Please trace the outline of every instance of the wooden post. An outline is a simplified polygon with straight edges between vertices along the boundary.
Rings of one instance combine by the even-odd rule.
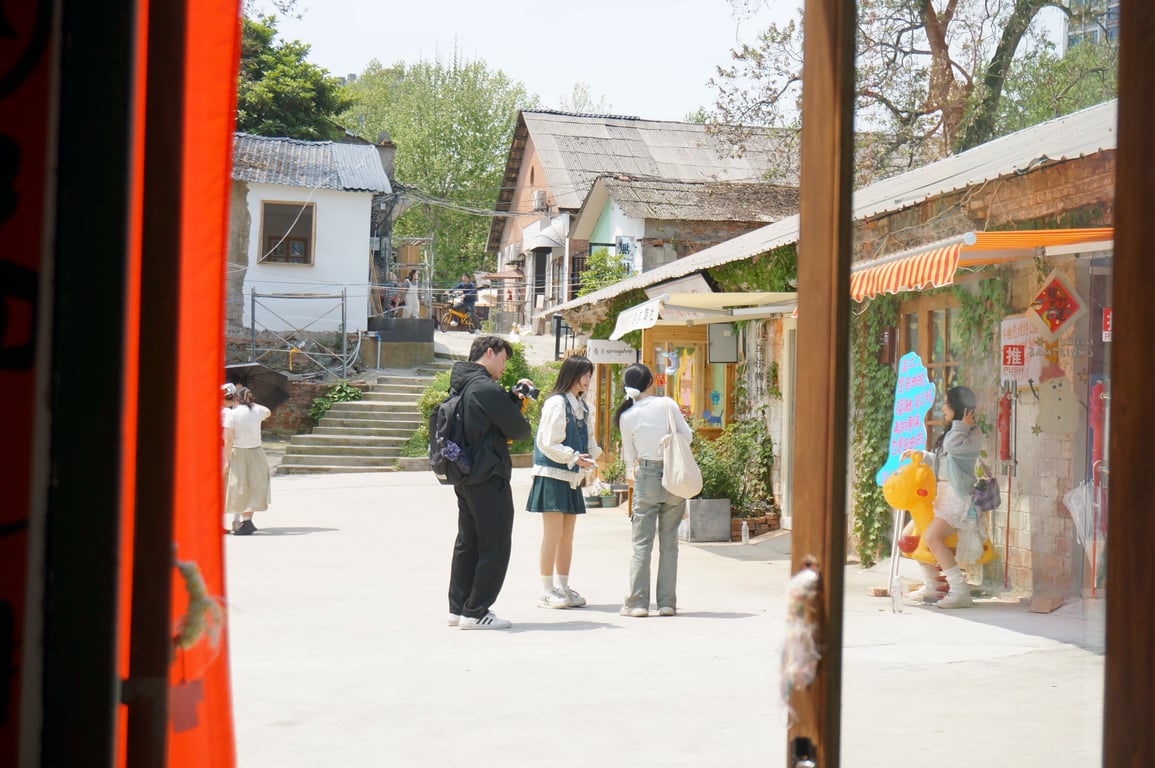
[[[855,3],[851,0],[809,0],[805,5],[804,80],[803,94],[799,258],[799,347],[808,351],[798,362],[797,391],[806,394],[796,400],[792,568],[797,573],[806,558],[816,559],[821,582],[817,622],[825,652],[812,685],[790,695],[794,718],[789,728],[787,765],[793,766],[796,755],[807,753],[822,768],[834,768],[839,764],[843,570],[845,561],[849,328],[849,271],[851,244],[851,203]]]
[[[1155,220],[1155,147],[1150,138],[1155,117],[1155,8],[1149,0],[1122,0],[1120,14],[1119,104],[1113,287],[1113,332],[1110,388],[1109,467],[1107,482],[1110,492],[1106,666],[1102,765],[1112,767],[1155,765],[1155,663],[1150,652],[1151,613],[1155,600],[1155,570],[1150,567],[1151,546],[1155,538],[1151,478],[1155,473],[1151,436],[1155,431],[1155,410],[1151,407],[1155,374],[1151,339],[1155,329],[1155,302],[1151,302],[1151,222]]]

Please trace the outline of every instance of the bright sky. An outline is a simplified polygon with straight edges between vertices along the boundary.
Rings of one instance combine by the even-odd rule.
[[[772,4],[781,10],[768,11],[756,0],[744,3],[760,9],[754,18],[736,22],[726,0],[589,0],[568,6],[528,3],[503,4],[478,0],[426,0],[414,3],[394,3],[366,0],[302,0],[303,19],[281,19],[278,26],[281,39],[299,40],[312,46],[308,60],[337,76],[360,73],[372,58],[386,64],[437,59],[448,62],[456,46],[467,59],[484,61],[492,69],[501,70],[539,96],[544,107],[557,109],[563,96],[570,101],[574,83],[586,83],[593,103],[604,99],[610,112],[662,120],[680,120],[700,107],[712,108],[715,93],[707,84],[717,65],[729,63],[729,51],[742,41],[753,42],[757,31],[771,21],[789,19],[795,3],[777,0]]]

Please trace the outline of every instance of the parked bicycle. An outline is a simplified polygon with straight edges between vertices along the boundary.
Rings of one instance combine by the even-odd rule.
[[[458,294],[453,297],[449,307],[439,320],[439,327],[444,332],[449,332],[453,330],[461,330],[471,332],[479,331],[468,311],[462,296]]]

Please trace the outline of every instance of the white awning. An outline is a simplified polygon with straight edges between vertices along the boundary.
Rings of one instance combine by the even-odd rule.
[[[541,221],[535,221],[525,227],[523,233],[522,251],[526,252],[541,248],[561,248],[565,246],[566,233],[564,231],[565,225],[560,216],[550,223],[543,226]]]
[[[764,318],[772,316],[791,313],[797,306],[797,294],[793,292],[735,292],[731,293],[693,293],[665,294],[625,310],[619,314],[615,328],[609,338],[614,341],[632,331],[660,325],[695,325]]]

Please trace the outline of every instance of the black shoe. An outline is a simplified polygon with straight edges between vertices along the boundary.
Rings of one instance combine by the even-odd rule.
[[[246,519],[234,533],[234,535],[250,535],[257,531],[257,530],[251,519]]]

